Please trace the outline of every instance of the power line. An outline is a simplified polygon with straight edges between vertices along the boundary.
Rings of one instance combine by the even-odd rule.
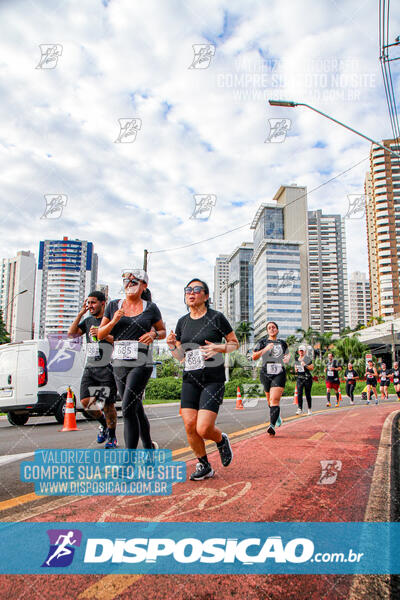
[[[182,246],[155,251],[148,251],[148,255],[173,251],[180,250],[209,241],[213,240],[248,226],[252,223],[249,222],[238,227],[224,232],[216,235],[212,237],[188,244]],[[287,203],[285,206],[288,206],[297,201],[307,196],[336,179],[347,173],[356,167],[360,165],[363,161],[369,160],[369,156],[363,159],[351,167],[345,170],[319,185],[311,190],[305,194]]]

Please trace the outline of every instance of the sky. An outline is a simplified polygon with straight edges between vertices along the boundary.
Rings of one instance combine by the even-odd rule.
[[[193,276],[206,280],[212,290],[215,256],[231,253],[242,241],[252,241],[251,222],[260,204],[271,200],[281,185],[294,183],[308,187],[308,208],[347,216],[351,199],[363,193],[370,143],[305,107],[287,108],[269,106],[269,97],[307,103],[377,140],[392,136],[379,62],[377,0],[356,1],[274,0],[210,0],[133,2],[129,0],[43,1],[3,0],[0,4],[0,90],[3,111],[0,138],[2,217],[0,257],[12,257],[20,250],[31,250],[37,257],[40,240],[64,237],[92,241],[99,258],[99,281],[109,284],[111,297],[119,297],[121,269],[142,267],[144,248],[149,249],[149,287],[170,329],[184,312],[183,287]],[[365,217],[359,212],[346,219],[348,271],[368,271]],[[400,33],[399,11],[391,9],[390,41]],[[195,197],[209,196],[211,212],[195,213]],[[59,211],[46,212],[46,198],[61,197]],[[280,136],[274,135],[277,120],[286,127]],[[398,92],[398,67],[396,61],[392,66]]]

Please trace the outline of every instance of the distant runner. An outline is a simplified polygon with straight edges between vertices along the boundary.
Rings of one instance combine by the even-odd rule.
[[[375,366],[372,360],[368,360],[367,365],[366,373],[365,374],[366,378],[367,390],[367,404],[370,404],[371,389],[373,390],[375,397],[375,404],[378,404],[378,397],[376,388],[377,384],[378,374]]]
[[[350,400],[350,404],[354,404],[354,391],[356,386],[356,382],[359,378],[358,374],[353,367],[353,365],[350,361],[345,372],[346,386],[346,394]]]
[[[327,400],[326,406],[331,407],[330,396],[331,389],[335,390],[336,398],[336,407],[340,406],[339,405],[339,395],[340,385],[339,372],[342,368],[338,361],[334,358],[332,353],[328,353],[328,360],[326,368],[326,378]]]
[[[295,363],[296,381],[298,396],[298,408],[295,414],[302,414],[303,404],[303,389],[305,392],[308,408],[308,415],[312,415],[312,401],[311,392],[313,380],[311,372],[314,368],[311,359],[306,356],[306,345],[300,345],[298,349],[299,356]]]

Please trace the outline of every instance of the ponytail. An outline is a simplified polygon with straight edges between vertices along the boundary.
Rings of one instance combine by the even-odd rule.
[[[146,289],[144,289],[141,295],[141,299],[146,300],[144,301],[151,302],[152,300],[152,296],[150,291],[147,287]]]

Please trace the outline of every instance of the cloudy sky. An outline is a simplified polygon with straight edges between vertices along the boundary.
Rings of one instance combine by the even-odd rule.
[[[99,280],[110,284],[111,297],[119,296],[121,268],[142,266],[144,248],[149,249],[150,288],[170,327],[184,310],[181,287],[195,274],[212,284],[215,256],[230,252],[243,241],[253,240],[248,226],[261,202],[271,200],[281,184],[307,185],[309,208],[347,215],[350,194],[362,194],[370,143],[305,108],[270,108],[267,98],[284,98],[308,103],[378,140],[391,135],[379,63],[377,0],[302,0],[209,0],[133,2],[129,0],[44,1],[3,0],[0,5],[0,57],[2,120],[0,137],[2,214],[1,257],[11,257],[19,250],[32,250],[37,257],[39,240],[66,237],[92,241],[99,256]],[[361,213],[346,221],[349,272],[368,269],[365,225]],[[195,195],[208,194],[217,201],[208,220],[192,219]],[[45,195],[60,194],[67,202],[59,218],[44,218]],[[290,119],[286,137],[269,139],[269,119]],[[400,33],[400,20],[392,8],[390,40]],[[173,249],[216,236],[221,237],[178,250]],[[243,225],[242,229],[219,236]],[[347,173],[327,182],[347,169]]]

